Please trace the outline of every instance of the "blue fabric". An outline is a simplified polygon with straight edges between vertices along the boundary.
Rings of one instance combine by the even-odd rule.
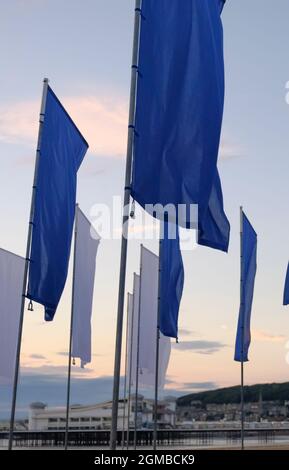
[[[226,1],[227,0],[219,0],[220,13],[221,12],[222,12],[224,5]]]
[[[248,352],[251,340],[250,325],[252,304],[253,300],[255,278],[257,266],[256,257],[257,259],[257,235],[244,213],[243,214],[243,225],[242,248],[242,253],[241,274],[243,282],[242,283],[241,299],[235,349],[235,361],[244,362],[248,361]]]
[[[189,210],[190,204],[198,204],[199,217],[202,221],[206,213],[215,177],[223,113],[224,89],[223,32],[220,14],[224,3],[219,0],[143,0],[142,7],[143,17],[141,26],[139,60],[139,76],[137,89],[133,169],[132,178],[132,196],[142,206],[160,204],[164,206],[171,203],[176,207],[181,204],[186,204],[187,216],[176,220],[182,226],[192,227]],[[156,211],[155,216],[162,218]]]
[[[163,226],[163,237],[161,246],[160,263],[160,306],[159,327],[163,335],[174,338],[178,338],[178,322],[179,308],[182,295],[184,280],[184,271],[180,246],[178,226],[164,221]]]
[[[284,305],[289,305],[289,264],[288,264],[286,277],[284,289],[283,304]]]
[[[226,252],[228,251],[230,235],[230,224],[224,211],[222,189],[219,174],[217,169],[207,211],[199,221],[198,244],[220,250]]]
[[[66,281],[70,252],[76,201],[77,172],[88,148],[88,145],[49,86],[47,97],[40,152],[37,183],[31,253],[31,260],[29,274],[28,292],[27,297],[45,306],[45,320],[52,321]]]

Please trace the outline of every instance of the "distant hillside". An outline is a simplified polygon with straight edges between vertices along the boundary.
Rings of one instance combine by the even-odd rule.
[[[177,402],[178,406],[189,406],[192,401],[200,401],[204,404],[215,403],[213,404],[232,403],[236,403],[240,402],[240,386],[234,386],[232,387],[225,388],[209,391],[189,394],[178,398]],[[261,391],[263,401],[277,401],[284,402],[285,400],[289,400],[289,382],[285,383],[260,384],[244,387],[244,397],[247,402],[259,402],[260,393]]]

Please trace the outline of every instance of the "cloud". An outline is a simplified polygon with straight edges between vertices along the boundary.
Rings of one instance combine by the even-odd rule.
[[[38,368],[38,374],[33,373],[27,368],[22,372],[18,389],[17,406],[17,418],[22,418],[28,416],[29,405],[33,402],[40,401],[54,407],[65,406],[67,381],[67,368],[58,367],[54,372],[43,374],[43,369]],[[88,404],[100,403],[112,399],[113,380],[113,376],[101,376],[92,378],[77,376],[73,373],[71,385],[71,403]],[[7,418],[10,412],[11,388],[8,386],[3,386],[1,390],[1,402],[0,407],[1,415],[0,419]],[[169,395],[178,396],[184,395],[179,389],[166,388],[164,392],[160,393],[160,397]],[[154,389],[139,389],[144,396],[153,398]],[[121,377],[120,386],[123,391],[124,378]]]
[[[165,380],[165,383],[168,385],[175,384],[175,380],[174,379],[167,376]]]
[[[227,160],[235,158],[239,158],[242,154],[242,152],[240,148],[239,148],[235,145],[231,143],[226,139],[222,138],[220,145],[219,154],[219,159],[222,160]]]
[[[46,357],[40,354],[31,354],[30,353],[29,358],[39,360],[46,360]]]
[[[261,330],[253,329],[252,332],[252,338],[257,341],[265,342],[278,343],[283,342],[286,340],[286,336],[284,335],[271,334],[263,331]]]
[[[203,391],[216,389],[218,388],[218,384],[214,382],[208,381],[210,382],[188,382],[184,383],[182,388],[185,390],[190,390]]]
[[[38,369],[38,374],[33,373],[27,368],[22,372],[18,389],[17,412],[17,417],[23,417],[28,415],[29,405],[33,402],[40,401],[54,407],[65,406],[67,382],[67,369],[59,367],[54,372],[44,374],[42,370]],[[94,378],[89,378],[72,375],[71,390],[71,403],[92,404],[110,400],[112,395],[113,377],[109,376],[102,376]],[[3,386],[1,396],[1,418],[9,416],[11,395],[11,388],[8,386]],[[121,378],[121,386],[123,386],[123,378]]]
[[[31,101],[29,102],[20,102],[5,106],[1,105],[0,110],[0,140],[9,143],[28,143],[32,144],[34,142],[36,147],[36,141],[38,125],[37,107],[37,103]]]
[[[128,104],[125,98],[113,92],[108,92],[100,96],[92,95],[66,96],[61,97],[61,101],[90,145],[90,152],[98,156],[120,158],[124,158],[126,151],[128,112]],[[18,144],[26,144],[35,150],[38,130],[39,111],[40,100],[29,100],[0,106],[0,141]],[[241,153],[240,149],[226,138],[223,138],[220,145],[219,159],[224,160],[239,157]],[[23,156],[23,163],[19,160],[18,164],[33,164],[34,156]]]
[[[90,146],[90,152],[98,156],[109,157],[124,158],[126,150],[127,128],[127,114],[128,110],[127,101],[121,97],[112,94],[110,95],[98,97],[93,95],[83,96],[71,96],[63,97],[62,102],[65,107],[88,142]],[[40,102],[31,100],[16,103],[4,106],[0,106],[0,141],[18,144],[26,144],[34,148],[36,147],[37,134],[38,130],[39,110]],[[33,159],[25,157],[25,163],[33,162]]]
[[[220,342],[214,341],[198,340],[194,340],[196,341],[186,341],[178,343],[177,344],[173,343],[173,348],[179,351],[186,351],[190,350],[195,352],[199,354],[212,354],[218,352],[223,348],[227,346],[226,345]]]
[[[59,351],[55,353],[59,356],[63,356],[66,357],[68,356],[68,352],[66,351]],[[103,354],[99,354],[93,353],[92,356],[95,357],[103,357]]]
[[[179,337],[184,336],[192,336],[196,333],[188,329],[184,328],[179,328],[178,333],[179,333]]]
[[[25,377],[26,376],[43,376],[44,378],[53,375],[53,377],[62,378],[67,376],[67,365],[60,365],[56,366],[52,364],[46,364],[38,365],[34,366],[33,364],[24,364],[21,368],[21,376]],[[90,375],[94,371],[88,367],[82,368],[76,365],[72,367],[72,372],[75,377],[85,377]]]
[[[172,377],[168,377],[167,379],[166,377],[166,385],[168,385],[167,391],[168,393],[172,389],[179,394],[183,394],[188,392],[186,391],[194,391],[196,392],[201,391],[205,391],[209,390],[216,389],[218,388],[218,384],[215,382],[210,381],[196,382],[186,382],[182,383],[177,381]]]

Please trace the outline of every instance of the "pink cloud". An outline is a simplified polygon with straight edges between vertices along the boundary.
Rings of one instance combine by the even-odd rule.
[[[87,96],[71,97],[68,96],[63,99],[63,103],[69,113],[90,145],[90,151],[96,155],[113,157],[124,158],[126,149],[127,127],[127,103],[123,98]],[[38,126],[38,116],[40,103],[36,101],[28,101],[11,104],[10,106],[0,106],[0,140],[8,143],[25,144],[35,147],[37,138]]]
[[[62,100],[63,104],[90,145],[90,152],[99,156],[108,157],[125,158],[126,150],[128,115],[128,104],[125,98],[112,93],[110,97],[108,93],[104,96],[97,96],[93,95],[81,96],[64,96]],[[4,106],[0,106],[0,140],[8,143],[27,144],[34,148],[36,147],[40,101],[24,101]],[[236,157],[240,155],[240,150],[226,139],[224,137],[221,142],[219,155],[220,159],[225,160]]]

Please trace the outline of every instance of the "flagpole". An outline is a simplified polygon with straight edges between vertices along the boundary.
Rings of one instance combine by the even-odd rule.
[[[139,377],[139,366],[140,350],[139,345],[140,347],[140,331],[141,309],[141,286],[142,264],[142,258],[143,246],[141,243],[140,271],[139,296],[138,309],[138,313],[137,336],[137,350],[136,371],[135,394],[135,399],[134,422],[134,450],[136,450],[137,446],[137,425],[138,405],[138,399]]]
[[[127,381],[127,367],[128,347],[128,336],[129,316],[129,294],[127,294],[127,313],[126,334],[126,338],[125,359],[125,372],[124,387],[123,416],[122,438],[122,450],[124,450],[124,443],[125,427],[126,407],[126,401]]]
[[[131,321],[130,342],[130,349],[129,376],[128,397],[128,406],[127,427],[127,451],[129,448],[129,440],[130,420],[130,413],[131,393],[131,388],[132,368],[132,355],[133,345],[134,325],[134,296],[133,294],[133,298],[132,315]],[[134,273],[134,277],[136,276]]]
[[[161,271],[162,239],[163,233],[161,229],[162,225],[162,221],[160,221],[159,249],[159,259],[158,282],[158,303],[157,318],[156,341],[156,353],[155,376],[155,386],[154,409],[154,421],[153,444],[153,450],[156,451],[157,449],[157,419],[158,397],[158,387],[159,365],[159,357],[160,335],[160,329],[159,325],[160,321],[160,310],[161,300],[160,296],[161,288],[160,290],[161,282]]]
[[[23,326],[27,283],[29,266],[32,235],[35,206],[35,200],[37,185],[39,160],[43,126],[45,113],[46,101],[49,80],[46,77],[43,81],[42,99],[39,120],[39,126],[34,175],[32,190],[31,202],[28,231],[25,262],[23,282],[22,293],[22,297],[20,313],[19,325],[17,343],[16,355],[14,376],[13,385],[12,400],[10,420],[10,425],[8,450],[12,450],[13,444],[13,437],[15,417],[16,404],[19,372],[21,349]]]
[[[118,402],[119,398],[121,359],[123,321],[126,270],[127,256],[127,243],[129,216],[129,206],[131,190],[131,177],[134,134],[135,112],[135,106],[137,85],[139,40],[141,17],[141,12],[142,0],[136,0],[135,5],[135,11],[134,30],[131,77],[129,116],[128,136],[127,145],[126,166],[125,181],[123,211],[122,224],[122,234],[121,251],[120,268],[119,285],[118,304],[117,317],[116,338],[115,351],[114,376],[112,406],[112,419],[110,443],[110,449],[115,451],[117,443]]]
[[[65,450],[67,450],[68,446],[69,419],[70,396],[71,374],[72,345],[73,335],[74,306],[75,279],[76,255],[77,234],[78,222],[78,204],[76,204],[75,213],[74,241],[74,246],[73,269],[72,293],[71,302],[71,308],[70,331],[69,345],[68,366],[68,371],[67,390],[66,413],[65,439]]]
[[[244,450],[244,363],[242,360],[241,365],[241,449]]]
[[[244,318],[242,319],[241,334],[242,347],[241,362],[241,449],[244,450],[244,359],[243,361],[244,355]],[[242,268],[243,260],[243,209],[241,205],[240,210],[240,270],[241,274],[240,279],[240,298],[241,306],[242,308],[243,296],[243,272]]]

